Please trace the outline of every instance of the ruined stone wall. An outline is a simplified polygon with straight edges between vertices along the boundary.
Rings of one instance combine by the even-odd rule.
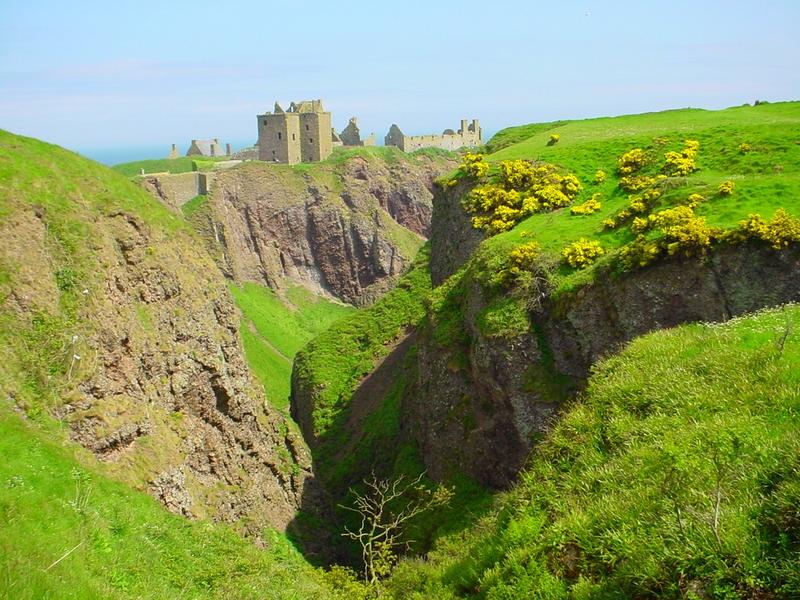
[[[299,141],[300,135],[300,122],[299,115],[295,113],[262,114],[257,116],[258,130],[258,159],[264,161],[295,164],[301,161],[301,153]]]
[[[212,175],[207,173],[190,172],[186,173],[172,174],[167,173],[146,175],[140,184],[149,192],[158,198],[165,204],[177,212],[180,212],[181,207],[196,196],[207,194],[212,180]]]
[[[461,128],[456,132],[447,129],[440,135],[430,135],[408,136],[402,133],[397,125],[393,125],[385,137],[385,146],[395,146],[406,152],[410,152],[427,147],[436,147],[454,151],[464,147],[474,147],[482,144],[482,132],[478,120],[474,120],[468,125],[466,120],[461,120]]]

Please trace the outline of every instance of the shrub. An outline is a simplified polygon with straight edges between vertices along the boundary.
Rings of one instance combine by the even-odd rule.
[[[745,154],[751,151],[751,147],[749,143],[743,142],[738,146],[738,150],[740,154]]]
[[[692,193],[687,199],[687,206],[693,209],[697,207],[701,203],[705,201],[705,197],[697,193]]]
[[[484,185],[476,188],[461,201],[464,208],[473,215],[472,223],[475,228],[484,229],[493,234],[509,230],[521,219],[535,212],[559,208],[570,204],[583,188],[577,178],[571,174],[561,175],[553,165],[545,163],[535,163],[525,160],[503,161],[500,165],[500,182]]]
[[[547,143],[548,146],[552,146],[556,144],[560,139],[560,134],[554,133],[556,134],[551,134]]]
[[[725,196],[730,195],[733,193],[735,186],[734,182],[730,180],[726,180],[721,183],[718,187],[718,194]]]
[[[666,162],[662,170],[669,175],[678,176],[684,176],[690,174],[698,169],[695,162],[696,155],[699,150],[699,143],[695,140],[686,140],[683,150],[679,152],[667,152],[665,155]]]
[[[466,174],[474,178],[478,179],[486,175],[489,169],[489,165],[486,162],[483,154],[479,153],[466,152],[463,157],[462,161],[461,168]]]
[[[595,174],[593,182],[597,185],[601,184],[605,181],[607,177],[606,173],[602,170],[597,170]]]
[[[774,249],[778,250],[786,247],[791,243],[800,242],[800,219],[793,217],[782,208],[777,210],[772,220],[767,222],[759,214],[750,214],[747,219],[740,222],[737,228],[729,233],[725,238],[732,243],[744,241],[748,239],[758,239],[768,242]]]
[[[645,166],[647,162],[647,154],[640,148],[635,148],[623,154],[618,160],[618,172],[622,175],[629,175],[639,170]]]
[[[595,193],[587,201],[582,204],[574,206],[569,210],[572,215],[589,215],[602,209],[602,205],[599,201],[600,193]]]
[[[646,239],[644,235],[638,235],[634,241],[626,245],[620,250],[619,259],[625,269],[629,270],[644,267],[653,262],[661,255],[661,249],[657,241],[650,240]]]
[[[606,252],[597,241],[592,241],[582,238],[563,249],[561,254],[565,261],[573,268],[582,268],[589,265]]]

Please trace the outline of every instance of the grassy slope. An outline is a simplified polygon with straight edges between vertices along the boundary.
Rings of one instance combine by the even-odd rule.
[[[258,550],[227,527],[191,522],[171,515],[150,498],[105,477],[92,456],[73,445],[47,415],[49,409],[71,398],[70,370],[71,338],[91,325],[79,317],[84,288],[95,291],[102,267],[89,242],[97,215],[120,209],[136,214],[156,232],[189,240],[188,225],[120,174],[55,146],[0,131],[0,217],[14,219],[34,205],[46,214],[48,229],[46,243],[52,271],[31,276],[14,258],[0,265],[0,304],[13,292],[37,295],[54,272],[57,286],[51,309],[26,317],[12,311],[0,311],[0,456],[0,597],[17,598],[160,598],[253,597],[300,598],[328,596],[319,572],[312,570],[281,534],[264,534],[272,542],[267,550]],[[24,423],[10,403],[16,401],[33,420]],[[70,549],[78,547],[55,566],[47,568]],[[146,311],[139,315],[146,324]]]
[[[264,387],[267,398],[277,408],[284,410],[288,407],[292,361],[296,353],[311,339],[322,332],[333,322],[353,312],[354,308],[318,297],[301,287],[291,288],[283,299],[267,288],[251,283],[245,283],[242,287],[230,286],[231,292],[243,315],[240,327],[247,359],[255,375]]]
[[[70,443],[58,443],[60,431],[46,432],[34,425],[24,423],[5,406],[0,407],[0,538],[0,597],[17,599],[62,598],[291,598],[332,597],[319,572],[311,568],[283,536],[266,534],[271,546],[261,551],[227,527],[206,522],[192,522],[170,514],[148,496],[105,478],[85,463],[91,459],[81,456]]]
[[[688,176],[680,186],[665,194],[658,208],[668,207],[694,193],[700,193],[710,199],[697,209],[698,215],[706,217],[711,226],[730,228],[753,212],[770,219],[777,208],[782,207],[795,216],[800,216],[800,102],[737,107],[718,111],[689,109],[616,117],[523,126],[502,131],[489,144],[489,149],[509,144],[486,157],[492,165],[508,159],[526,158],[552,162],[576,174],[585,188],[574,204],[581,203],[597,192],[601,193],[602,210],[589,216],[570,216],[569,208],[533,215],[508,232],[494,237],[486,243],[486,251],[508,251],[509,247],[535,239],[551,254],[558,255],[564,246],[582,237],[598,240],[607,250],[617,248],[634,238],[628,227],[604,232],[601,222],[627,205],[629,194],[617,188],[618,178],[615,173],[618,156],[635,147],[648,147],[656,137],[668,138],[668,144],[658,152],[663,163],[663,152],[681,149],[684,139],[697,139],[701,144],[697,162],[700,170]],[[578,273],[562,269],[559,285],[568,288],[592,275],[590,269]],[[716,192],[717,184],[730,178],[736,183],[736,190],[731,197],[721,197]],[[597,169],[605,171],[609,178],[599,186],[592,183]],[[547,145],[550,133],[560,133],[560,141],[551,147]],[[750,143],[752,151],[742,155],[737,149],[742,142]]]
[[[411,561],[400,566],[388,586],[396,598],[447,598],[461,596],[488,598],[585,598],[678,597],[689,590],[718,597],[799,597],[800,588],[800,369],[799,306],[789,306],[719,325],[688,325],[638,338],[620,354],[597,365],[583,399],[570,408],[534,454],[517,487],[503,498],[498,510],[466,534],[443,539],[426,562]]]

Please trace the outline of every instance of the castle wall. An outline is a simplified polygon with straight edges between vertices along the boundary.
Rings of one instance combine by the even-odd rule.
[[[300,137],[300,116],[296,113],[278,113],[276,114],[257,115],[258,129],[258,160],[293,164],[299,163],[301,159]]]
[[[408,136],[404,135],[397,125],[392,125],[385,138],[385,145],[398,147],[405,152],[412,152],[419,149],[429,147],[436,147],[454,151],[462,147],[474,147],[482,144],[482,130],[479,125],[478,120],[474,120],[468,125],[466,120],[461,120],[461,128],[457,133],[451,130],[440,135],[430,135]]]
[[[332,153],[332,137],[330,133],[332,128],[331,113],[327,112],[301,112],[299,116],[300,148],[300,157],[303,162],[316,162],[326,159]]]
[[[212,178],[211,174],[195,172],[174,174],[164,173],[147,175],[141,181],[143,187],[159,198],[168,206],[177,211],[187,202],[199,195],[207,194]]]

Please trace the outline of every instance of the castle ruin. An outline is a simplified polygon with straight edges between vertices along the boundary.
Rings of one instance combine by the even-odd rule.
[[[375,146],[375,137],[374,133],[362,140],[356,117],[351,117],[347,126],[339,135],[340,140],[344,146],[355,146],[359,147],[364,146]]]
[[[460,129],[456,132],[451,129],[445,129],[441,135],[430,135],[408,136],[404,134],[397,125],[393,124],[385,137],[385,145],[397,147],[405,152],[412,152],[421,148],[430,147],[436,147],[454,151],[460,148],[478,146],[482,144],[482,132],[477,119],[473,119],[469,125],[467,119],[462,119]]]
[[[331,118],[331,113],[324,111],[321,100],[293,102],[285,112],[276,101],[273,112],[257,115],[258,131],[258,160],[291,164],[302,162],[314,162],[324,160],[331,154],[333,145]]]

